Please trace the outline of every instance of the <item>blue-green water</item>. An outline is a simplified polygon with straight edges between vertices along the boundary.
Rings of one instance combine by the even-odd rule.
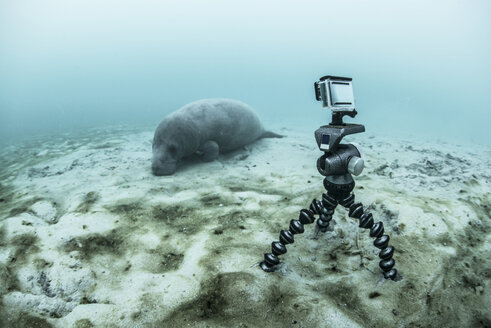
[[[56,1],[2,1],[0,5],[0,137],[5,141],[18,137],[119,123],[158,123],[164,116],[189,102],[202,98],[221,97],[238,99],[250,104],[264,119],[277,121],[286,126],[300,124],[313,128],[328,121],[328,115],[314,99],[312,83],[321,76],[328,74],[352,77],[359,115],[355,121],[367,125],[367,130],[380,135],[398,134],[489,144],[491,137],[487,129],[490,122],[491,84],[491,4],[486,1],[413,1],[405,3],[390,1]]]
[[[0,327],[491,327],[491,134],[489,133],[491,5],[484,1],[182,1],[0,0]],[[335,213],[319,216],[314,224],[302,223],[299,211],[333,205],[316,163],[321,154],[312,134],[320,125],[329,123],[330,115],[314,98],[313,82],[325,74],[353,77],[358,116],[347,121],[365,124],[367,133],[345,137],[360,144],[366,164],[361,176],[354,176],[356,203],[361,202],[365,218],[372,215],[376,226],[383,227],[384,238],[362,228],[353,213],[360,213],[360,204],[350,210],[337,206]],[[203,98],[233,98],[248,104],[257,111],[266,129],[283,135],[283,138],[265,138],[212,159],[224,139],[245,141],[220,127],[218,114],[207,128],[226,135],[178,161],[178,146],[187,143],[163,137],[157,139],[162,145],[152,148],[155,126],[167,115],[190,102]],[[280,256],[281,265],[266,274],[259,266],[284,229],[295,230],[295,242]],[[381,240],[389,240],[394,249],[396,281],[383,279],[379,248]],[[171,154],[159,162],[177,162],[175,174],[155,176],[152,171],[153,149]],[[174,115],[173,129],[189,132],[187,121]],[[330,217],[327,231],[320,231],[320,217]],[[186,152],[203,137],[188,140]],[[192,138],[205,129],[192,130]]]

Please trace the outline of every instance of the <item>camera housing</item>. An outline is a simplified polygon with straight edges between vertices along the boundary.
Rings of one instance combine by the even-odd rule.
[[[344,111],[351,112],[355,111],[355,104],[352,86],[352,78],[333,76],[324,76],[314,83],[315,93],[316,98],[318,101],[322,101],[322,107],[330,109],[334,112]]]

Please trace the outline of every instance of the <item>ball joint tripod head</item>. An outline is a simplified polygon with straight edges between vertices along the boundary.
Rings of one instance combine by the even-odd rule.
[[[267,272],[273,272],[280,262],[278,256],[287,253],[286,245],[294,242],[294,235],[304,233],[304,225],[314,223],[318,214],[316,229],[321,232],[326,232],[337,204],[349,209],[349,216],[359,220],[359,227],[369,230],[370,237],[375,238],[373,245],[380,249],[379,256],[380,260],[379,265],[383,272],[384,278],[395,280],[397,275],[397,270],[393,268],[395,262],[393,258],[394,247],[388,245],[390,238],[385,234],[382,221],[374,223],[372,213],[365,212],[361,203],[355,203],[355,196],[352,192],[355,185],[352,175],[358,176],[362,171],[364,166],[364,156],[359,146],[355,143],[341,144],[342,138],[347,135],[364,132],[365,126],[358,124],[348,124],[343,122],[344,115],[355,117],[357,113],[355,107],[351,78],[332,76],[323,76],[314,85],[316,100],[322,101],[323,107],[331,109],[332,113],[332,120],[330,124],[322,126],[314,132],[318,148],[325,153],[317,161],[317,168],[320,174],[325,176],[323,183],[326,190],[321,201],[314,199],[311,203],[309,209],[301,209],[298,220],[291,220],[289,230],[281,230],[279,240],[272,242],[272,253],[264,253],[264,259],[260,264],[261,269]]]

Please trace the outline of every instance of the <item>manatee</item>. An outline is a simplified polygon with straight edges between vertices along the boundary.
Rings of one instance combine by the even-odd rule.
[[[224,153],[234,150],[251,143],[261,138],[282,137],[282,136],[264,129],[257,115],[249,106],[242,102],[229,99],[203,99],[188,104],[164,118],[155,131],[152,148],[153,148],[152,169],[153,174],[159,176],[173,174],[176,170],[177,164],[180,160],[196,153],[205,161],[214,161],[220,153]]]

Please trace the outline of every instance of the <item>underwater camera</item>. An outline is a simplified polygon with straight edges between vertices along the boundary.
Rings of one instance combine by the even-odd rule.
[[[328,108],[334,111],[341,111],[356,112],[355,109],[353,92],[352,87],[352,78],[331,76],[324,76],[314,83],[315,95],[317,100],[323,102],[323,107]]]
[[[288,230],[280,230],[279,241],[273,241],[271,245],[271,253],[264,253],[264,259],[259,265],[262,270],[266,272],[276,271],[280,263],[279,256],[287,252],[286,245],[294,243],[294,235],[304,233],[304,225],[315,223],[315,234],[327,232],[336,208],[339,204],[349,210],[348,216],[357,219],[360,228],[368,229],[370,237],[375,238],[373,245],[380,250],[379,255],[380,260],[379,265],[385,279],[399,280],[393,257],[394,247],[389,245],[389,236],[384,233],[383,221],[375,222],[372,214],[364,209],[362,202],[355,203],[355,196],[352,192],[355,185],[352,175],[358,176],[364,168],[363,152],[356,143],[340,144],[344,136],[365,131],[365,126],[358,124],[343,123],[343,117],[347,115],[353,118],[357,115],[355,107],[351,78],[334,76],[323,76],[314,85],[316,99],[322,102],[323,107],[332,110],[332,120],[330,124],[321,126],[314,134],[319,149],[325,153],[317,159],[317,168],[320,174],[324,176],[323,184],[326,191],[322,196],[321,200],[314,199],[308,209],[302,209],[297,220],[291,220]]]

